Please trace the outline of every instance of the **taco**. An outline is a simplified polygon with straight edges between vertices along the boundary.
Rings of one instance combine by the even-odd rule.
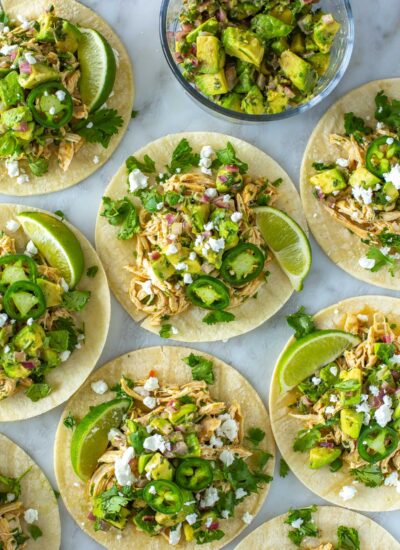
[[[90,176],[112,155],[127,128],[131,115],[133,103],[133,79],[130,61],[124,46],[111,28],[94,12],[75,0],[62,0],[53,3],[49,0],[2,0],[3,13],[0,9],[0,192],[10,195],[30,195],[54,192],[71,186]]]
[[[288,176],[275,161],[250,144],[221,134],[200,132],[165,136],[149,144],[127,159],[106,190],[96,227],[96,245],[106,269],[111,289],[128,313],[147,330],[181,341],[212,341],[236,336],[255,328],[273,315],[289,298],[293,290],[291,283],[268,248],[256,220],[262,210],[282,217],[275,230],[278,235],[284,231],[281,224],[288,226],[294,240],[292,252],[301,241],[300,260],[295,266],[302,265],[302,253],[306,258],[306,268],[297,284],[298,291],[311,263],[308,241],[303,231],[289,216],[305,227],[298,194]],[[278,246],[282,248],[288,244],[283,237]]]
[[[270,398],[272,425],[277,444],[291,470],[311,491],[335,504],[362,511],[384,511],[400,509],[400,429],[399,370],[400,348],[400,300],[381,296],[364,296],[346,300],[317,313],[309,329],[310,334],[288,344],[279,359],[273,377]],[[285,387],[282,373],[287,360],[297,354],[297,381]],[[311,365],[308,372],[301,371]],[[342,338],[346,344],[339,343]]]
[[[258,512],[267,494],[274,466],[274,444],[267,411],[254,389],[236,370],[214,357],[182,347],[156,347],[131,352],[116,359],[96,371],[68,403],[57,430],[55,448],[55,471],[62,497],[71,515],[90,536],[109,549],[140,547],[160,549],[179,543],[181,548],[190,548],[202,543],[206,549],[222,547],[239,534]],[[121,497],[116,504],[114,495]],[[118,508],[110,507],[113,501]]]
[[[0,547],[4,550],[32,550],[42,548],[48,550],[59,550],[61,541],[61,530],[58,506],[55,494],[48,480],[42,471],[24,451],[4,435],[0,433]]]
[[[399,198],[400,180],[400,148],[398,119],[394,116],[400,96],[400,79],[389,79],[371,82],[350,92],[333,105],[321,119],[310,138],[304,157],[301,170],[301,195],[306,216],[311,229],[320,246],[337,265],[358,279],[384,288],[399,289],[398,267],[400,255],[400,202]]]
[[[312,506],[304,509],[290,509],[288,513],[274,518],[263,524],[249,535],[237,546],[235,550],[245,550],[249,548],[256,550],[294,550],[299,547],[304,550],[376,550],[381,549],[400,550],[400,544],[383,528],[372,520],[358,513],[337,507],[327,506]]]
[[[85,237],[71,225],[46,212],[22,206],[1,204],[0,209],[0,292],[0,421],[20,420],[41,414],[59,405],[74,393],[93,369],[105,343],[109,324],[110,310],[110,299],[106,276],[96,253]]]

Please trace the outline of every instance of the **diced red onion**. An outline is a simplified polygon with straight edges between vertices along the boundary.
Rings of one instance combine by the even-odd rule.
[[[88,516],[87,514],[87,518],[91,521],[95,521],[96,519],[96,518],[92,512],[89,512]]]
[[[263,73],[259,73],[256,83],[258,87],[262,90],[263,90],[266,84],[266,77]]]
[[[182,30],[186,32],[187,33],[189,33],[194,28],[192,24],[186,23],[184,24],[182,24]]]
[[[172,214],[167,214],[165,217],[168,224],[169,225],[171,225],[175,220],[175,216]]]
[[[227,15],[225,11],[221,8],[217,11],[216,17],[219,22],[226,22],[227,20]]]
[[[236,173],[240,171],[239,170],[238,166],[234,165],[226,165],[225,168],[228,172],[232,172]]]
[[[175,52],[174,54],[176,62],[178,63],[182,63],[183,61],[183,57],[181,53],[179,52]]]
[[[24,367],[25,368],[31,370],[35,368],[35,367],[34,363],[30,362],[22,362],[22,364]]]
[[[295,97],[295,94],[290,87],[286,86],[283,87],[285,95],[289,98],[291,98]]]
[[[210,530],[217,530],[219,526],[219,523],[215,521],[216,522],[211,523],[209,527],[207,528]]]
[[[156,260],[160,258],[160,253],[157,251],[153,251],[150,255],[150,256],[152,260]]]
[[[209,196],[205,195],[204,195],[200,198],[200,202],[204,203],[208,203],[211,202],[211,198]]]
[[[25,61],[21,61],[19,65],[19,69],[21,74],[31,74],[32,70],[31,66],[28,62],[24,60]]]
[[[228,177],[224,175],[219,175],[218,178],[220,181],[224,183],[228,181]]]
[[[322,442],[320,445],[320,447],[329,448],[333,448],[334,446],[333,442]]]
[[[225,75],[229,92],[233,89],[236,84],[237,80],[237,75],[236,68],[234,65],[229,65],[226,69],[225,71]]]
[[[392,343],[394,338],[392,334],[386,334],[382,337],[382,341],[385,343]]]

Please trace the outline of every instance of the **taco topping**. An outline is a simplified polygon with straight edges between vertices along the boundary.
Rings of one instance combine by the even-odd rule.
[[[278,113],[307,101],[311,98],[317,86],[319,78],[327,72],[330,64],[330,52],[340,25],[331,14],[316,8],[318,1],[300,2],[292,0],[258,0],[251,2],[233,2],[226,0],[184,0],[183,7],[179,16],[180,28],[175,34],[176,44],[176,61],[181,67],[184,78],[195,85],[198,90],[225,108],[254,115]]]
[[[330,142],[338,152],[336,163],[314,162],[316,172],[310,179],[314,194],[329,214],[361,239],[368,248],[365,255],[359,258],[359,264],[362,268],[375,272],[385,267],[393,276],[398,267],[400,256],[400,202],[399,198],[400,180],[400,147],[398,109],[398,100],[390,100],[382,91],[377,94],[375,101],[376,106],[374,127],[367,125],[365,121],[351,112],[344,115],[345,134],[330,134]]]
[[[206,379],[213,382],[212,361],[192,354],[183,360],[193,367],[194,381],[181,385],[160,383],[153,370],[146,380],[133,380],[123,377],[114,390],[125,403],[128,399],[128,411],[109,432],[103,450],[99,448],[99,457],[88,483],[91,505],[90,517],[96,530],[122,529],[131,521],[138,530],[153,536],[162,536],[173,545],[185,540],[201,544],[223,539],[230,518],[234,517],[237,506],[272,479],[263,471],[271,455],[261,448],[266,434],[259,428],[250,428],[245,438],[240,405],[234,401],[230,404],[215,400],[211,395]],[[85,424],[97,415],[96,409],[104,407],[104,403],[92,409],[75,430],[71,445],[71,456],[75,455],[75,450],[82,447],[80,439],[89,437]],[[242,512],[242,521],[249,523],[254,516]],[[116,407],[118,398],[111,403]]]
[[[111,94],[115,79],[116,62],[110,45],[97,33],[99,42],[109,54],[105,83],[101,92],[101,102],[97,101],[94,109],[86,90],[91,88],[91,93],[97,93],[96,83],[88,81],[91,77],[87,68],[85,44],[87,40],[86,33],[96,31],[79,27],[68,20],[57,17],[51,6],[48,11],[35,20],[28,22],[24,19],[16,22],[10,21],[6,15],[2,14],[3,25],[0,34],[0,159],[4,162],[10,177],[17,178],[18,183],[28,183],[31,176],[41,176],[47,172],[51,159],[56,158],[62,170],[67,171],[75,155],[86,142],[100,143],[107,148],[112,135],[118,132],[123,120],[114,109],[100,109]]]

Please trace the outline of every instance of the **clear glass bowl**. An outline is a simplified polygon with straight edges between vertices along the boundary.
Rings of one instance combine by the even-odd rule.
[[[336,20],[341,23],[341,28],[335,39],[334,45],[331,51],[331,61],[327,73],[320,78],[313,96],[308,102],[295,107],[290,107],[281,113],[271,114],[254,115],[230,110],[220,106],[212,101],[200,92],[182,76],[182,72],[174,57],[175,47],[175,32],[180,30],[179,15],[182,5],[182,0],[163,0],[160,13],[160,36],[163,51],[169,66],[172,72],[189,96],[202,107],[211,114],[239,122],[265,122],[288,118],[306,112],[319,103],[330,94],[337,85],[345,73],[351,57],[354,41],[354,22],[351,8],[350,0],[323,0],[317,5],[325,11],[333,14]]]

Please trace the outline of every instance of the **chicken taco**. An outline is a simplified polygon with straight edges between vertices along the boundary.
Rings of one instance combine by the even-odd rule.
[[[289,318],[292,326],[296,326],[296,341],[291,340],[279,358],[273,377],[270,398],[271,418],[276,441],[290,469],[311,491],[335,504],[362,511],[384,511],[400,509],[400,381],[400,300],[382,296],[364,296],[346,300],[319,312],[313,318],[302,311]]]
[[[4,550],[32,550],[37,549],[56,550],[60,549],[61,535],[61,530],[59,513],[56,495],[42,471],[24,451],[4,435],[0,434],[0,547]]]
[[[33,2],[22,0],[3,0],[0,9],[0,192],[10,195],[28,195],[48,193],[69,187],[88,177],[107,161],[123,136],[131,116],[133,101],[133,79],[130,61],[124,46],[111,28],[94,12],[75,0],[60,0],[52,4],[51,0],[37,0]]]
[[[62,498],[75,520],[91,537],[109,549],[140,547],[160,549],[179,544],[183,548],[192,548],[201,543],[206,549],[221,548],[241,532],[258,512],[267,494],[274,466],[274,444],[267,411],[254,389],[236,370],[214,357],[182,347],[155,347],[132,352],[118,358],[96,371],[68,403],[56,434],[55,453],[55,470]]]
[[[146,146],[128,159],[107,188],[97,220],[96,243],[107,272],[111,288],[122,305],[141,326],[164,337],[185,341],[209,341],[233,337],[253,329],[269,318],[287,301],[294,289],[300,290],[311,265],[311,250],[303,229],[305,225],[298,194],[288,176],[271,158],[250,144],[221,134],[201,132],[166,136]]]
[[[237,546],[235,550],[245,550],[249,548],[256,550],[295,550],[299,547],[303,550],[371,550],[383,549],[400,550],[400,544],[382,527],[370,519],[358,513],[337,507],[327,506],[311,506],[303,509],[290,509],[288,513],[277,517],[263,524],[249,535]]]
[[[91,245],[79,231],[57,217],[46,212],[20,206],[2,204],[0,211],[0,421],[22,420],[43,413],[57,406],[73,394],[94,367],[105,343],[109,324],[110,308],[110,298],[106,277],[98,257]]]
[[[312,134],[304,156],[301,172],[301,191],[303,203],[308,222],[317,241],[330,258],[347,272],[361,280],[385,288],[400,289],[398,274],[400,251],[400,122],[398,117],[400,93],[400,79],[390,79],[371,82],[350,92],[331,107],[322,118]]]

